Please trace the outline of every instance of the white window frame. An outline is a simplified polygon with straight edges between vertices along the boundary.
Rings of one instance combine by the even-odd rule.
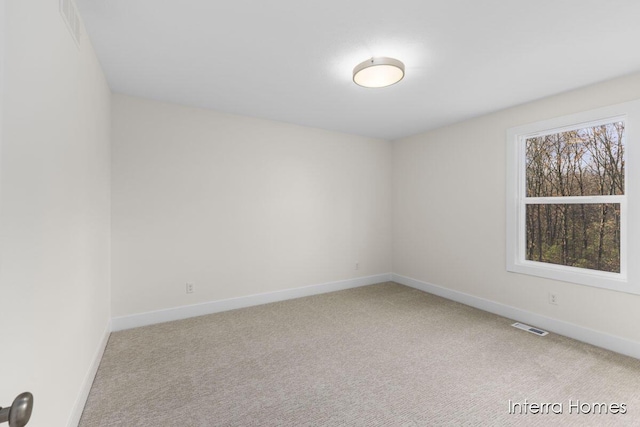
[[[635,192],[640,180],[640,168],[635,160],[637,147],[640,142],[640,100],[639,100],[511,128],[507,130],[507,163],[506,210],[507,240],[506,245],[507,271],[636,294],[640,294],[640,285],[637,281],[640,266],[630,264],[626,261],[637,259],[640,242],[640,221],[629,221],[629,218],[640,218],[639,197]],[[526,197],[526,187],[525,142],[528,138],[547,135],[569,130],[618,121],[625,121],[625,195],[603,196],[542,197],[535,198]],[[535,261],[526,259],[526,205],[556,203],[561,200],[563,204],[602,203],[611,203],[620,204],[621,214],[620,273],[607,272]]]

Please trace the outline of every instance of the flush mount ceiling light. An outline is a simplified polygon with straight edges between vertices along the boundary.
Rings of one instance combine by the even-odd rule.
[[[358,85],[369,88],[379,88],[392,85],[403,79],[405,67],[403,63],[396,59],[385,57],[380,57],[376,58],[372,58],[357,65],[353,71],[353,81]]]

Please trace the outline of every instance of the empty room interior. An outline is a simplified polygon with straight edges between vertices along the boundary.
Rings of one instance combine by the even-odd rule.
[[[298,1],[6,0],[0,3],[0,286],[0,425],[37,427],[278,426],[567,426],[640,425],[640,68],[640,2],[629,0],[591,1],[408,0]]]

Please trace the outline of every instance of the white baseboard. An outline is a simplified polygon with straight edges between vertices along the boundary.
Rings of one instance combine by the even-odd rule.
[[[253,306],[280,301],[325,293],[359,287],[391,280],[391,273],[382,274],[301,287],[272,292],[210,302],[161,310],[113,318],[112,323],[112,331],[117,331],[171,321]]]
[[[538,327],[565,336],[622,354],[640,359],[640,343],[620,337],[608,334],[556,319],[534,313],[450,289],[428,283],[393,273],[391,280],[410,287],[489,312]]]
[[[92,363],[84,378],[82,386],[75,403],[67,425],[69,427],[77,427],[79,423],[88,397],[95,377],[101,361],[111,332],[111,322],[108,322],[107,326],[103,334],[102,338],[94,355]]]

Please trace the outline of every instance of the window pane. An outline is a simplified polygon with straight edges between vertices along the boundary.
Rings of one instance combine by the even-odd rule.
[[[527,197],[585,196],[604,195],[624,195],[624,141],[625,123],[620,121],[601,125],[588,127],[526,139],[526,175]]]
[[[620,273],[620,204],[531,204],[526,206],[526,260]]]

